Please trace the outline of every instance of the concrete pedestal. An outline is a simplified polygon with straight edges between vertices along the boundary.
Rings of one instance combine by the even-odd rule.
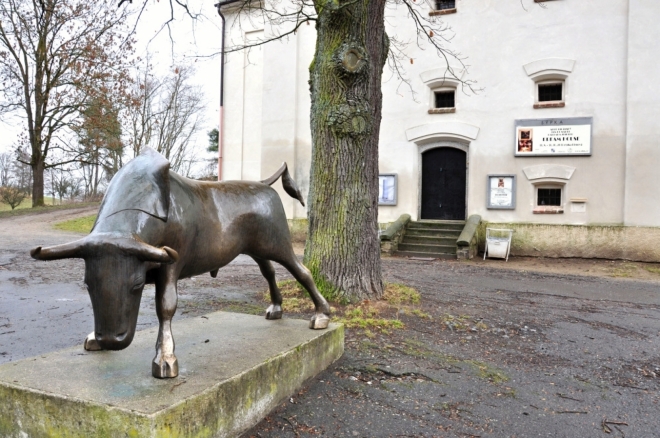
[[[180,371],[179,378],[162,380],[151,377],[151,366],[157,334],[157,327],[137,333],[131,346],[121,351],[86,352],[80,346],[0,366],[0,437],[215,437],[236,436],[257,423],[280,402],[291,395],[308,379],[319,373],[342,355],[344,335],[342,326],[333,324],[325,331],[308,330],[306,321],[296,320],[268,321],[261,317],[233,313],[217,312],[206,316],[176,321],[172,325]]]

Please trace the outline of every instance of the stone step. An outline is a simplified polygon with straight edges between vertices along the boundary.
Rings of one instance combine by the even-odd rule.
[[[413,236],[444,237],[453,237],[455,240],[459,237],[462,230],[440,230],[425,228],[407,228],[404,236]]]
[[[403,239],[401,243],[405,244],[410,243],[440,245],[455,246],[457,241],[458,235],[452,236],[446,236],[424,235],[406,234]]]
[[[445,259],[456,259],[456,254],[438,253],[419,252],[409,251],[395,251],[392,255],[399,257],[409,257],[422,258]]]
[[[299,391],[302,386],[343,354],[343,325],[331,324],[327,330],[310,330],[307,321],[295,319],[267,320],[263,317],[223,312],[217,312],[201,317],[175,320],[172,325],[181,375],[173,379],[156,379],[151,376],[151,363],[158,330],[153,328],[138,332],[130,346],[124,350],[87,352],[80,346],[0,365],[0,437],[44,437],[48,436],[85,437],[150,437],[235,436],[255,425],[282,402]]]
[[[465,221],[416,221],[408,223],[408,228],[444,229],[449,230],[458,230],[462,231],[465,225]]]
[[[432,244],[412,243],[399,243],[398,247],[398,251],[405,251],[427,253],[431,253],[456,254],[456,245],[436,245]]]

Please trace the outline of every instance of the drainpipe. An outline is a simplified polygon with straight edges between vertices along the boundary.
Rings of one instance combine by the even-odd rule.
[[[221,18],[222,22],[221,51],[221,58],[220,87],[220,105],[219,112],[218,147],[218,181],[222,181],[222,166],[223,154],[224,108],[224,76],[225,54],[225,18],[221,11],[221,7],[230,4],[246,0],[225,0],[214,5],[217,9],[218,14]]]

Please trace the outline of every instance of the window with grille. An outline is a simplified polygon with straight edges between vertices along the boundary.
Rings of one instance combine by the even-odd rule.
[[[553,83],[551,84],[538,84],[538,102],[563,101],[563,83]]]
[[[441,91],[435,92],[435,108],[455,108],[455,91],[451,91]]]
[[[562,190],[561,188],[539,188],[537,191],[537,206],[561,206]]]
[[[436,0],[435,3],[435,8],[436,10],[440,10],[455,9],[456,7],[456,1],[454,0]]]

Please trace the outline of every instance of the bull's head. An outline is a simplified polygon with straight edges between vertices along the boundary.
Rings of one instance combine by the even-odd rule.
[[[94,314],[96,339],[102,349],[115,350],[126,348],[132,342],[135,332],[141,296],[149,270],[156,268],[161,264],[174,263],[178,258],[177,252],[169,247],[156,248],[136,238],[131,238],[92,234],[83,239],[70,243],[46,248],[38,247],[30,251],[32,258],[43,260],[52,260],[68,258],[83,258],[85,262],[85,276],[84,280],[90,296]]]

